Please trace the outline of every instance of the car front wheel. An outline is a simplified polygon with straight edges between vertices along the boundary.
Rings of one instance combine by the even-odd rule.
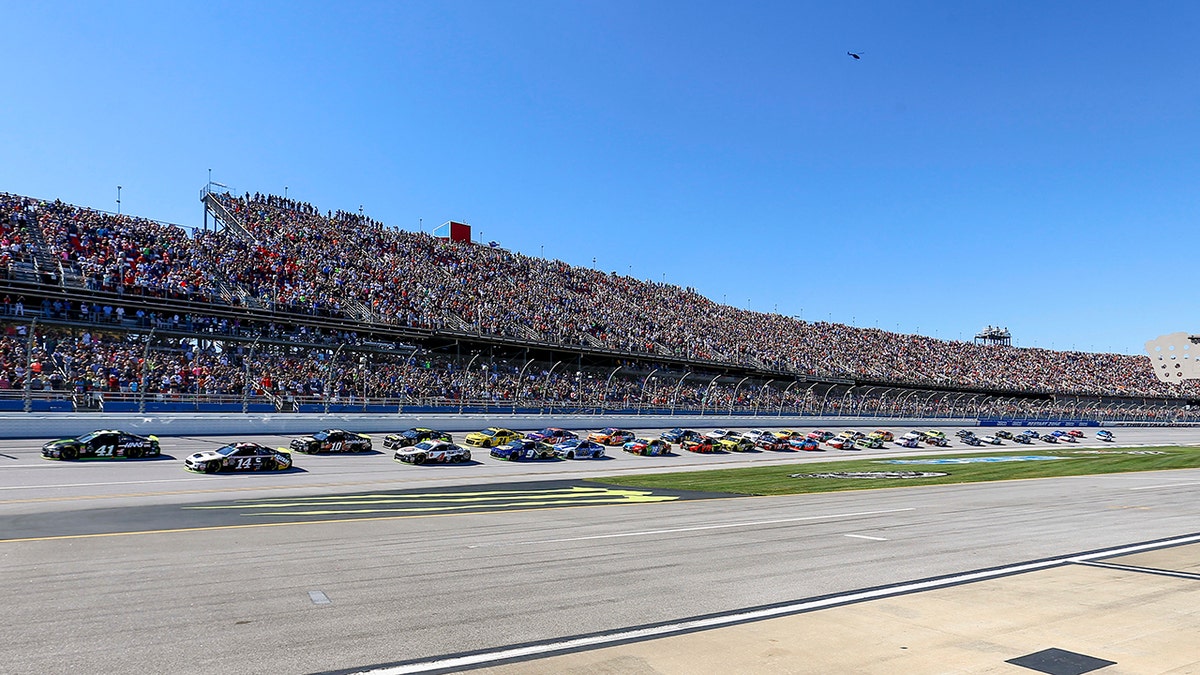
[[[205,473],[216,473],[220,471],[221,466],[219,462],[210,462],[206,464],[204,469]]]

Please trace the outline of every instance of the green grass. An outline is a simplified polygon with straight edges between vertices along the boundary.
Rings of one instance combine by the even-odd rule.
[[[754,495],[774,495],[830,492],[890,487],[953,484],[1036,478],[1195,468],[1200,467],[1200,447],[1165,446],[1149,448],[1032,448],[1020,450],[931,456],[911,456],[899,455],[869,459],[818,463],[798,462],[787,465],[630,476],[603,477],[590,480],[613,485]],[[832,472],[858,472],[862,471],[908,471],[941,472],[949,475],[939,477],[894,479],[794,478],[790,474]],[[1027,456],[1033,455],[1065,457],[1057,460],[954,464],[893,464],[887,460],[943,459],[975,457]]]

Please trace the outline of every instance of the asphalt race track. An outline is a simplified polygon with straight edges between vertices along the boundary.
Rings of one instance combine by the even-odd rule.
[[[610,459],[508,463],[474,450],[476,463],[454,466],[408,466],[391,461],[390,455],[296,456],[297,469],[281,473],[196,475],[183,471],[182,457],[221,442],[212,438],[162,438],[166,459],[67,463],[39,459],[40,441],[9,441],[0,446],[0,555],[8,617],[1,655],[7,672],[74,672],[282,673],[350,670],[408,661],[417,672],[427,659],[696,617],[1194,533],[1200,529],[1200,469],[762,498],[610,488],[578,479],[614,474],[931,452],[895,448],[873,451],[636,457],[614,450]],[[1118,446],[1200,443],[1200,432],[1184,429],[1117,429]],[[245,439],[286,446],[284,436]],[[1101,445],[1088,438],[1077,447]]]

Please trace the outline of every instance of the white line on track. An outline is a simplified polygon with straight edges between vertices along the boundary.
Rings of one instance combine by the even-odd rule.
[[[876,541],[889,541],[885,538],[865,535],[855,534],[844,534],[845,537],[857,538]]]
[[[198,481],[207,480],[209,479],[198,477],[193,478],[165,479],[130,481],[101,482],[66,484],[38,485],[0,486],[0,490],[16,490],[39,489],[74,487],[85,487],[102,486],[147,484]]]
[[[1131,491],[1148,490],[1179,487],[1200,485],[1200,482],[1182,482],[1176,483],[1158,485],[1144,486],[1129,488]]]
[[[781,519],[697,526],[680,528],[662,529],[554,539],[470,545],[466,548],[474,548],[500,546],[512,546],[559,543],[665,534],[766,525],[785,523],[897,513],[915,510],[915,507],[885,510],[810,516]]]
[[[1049,568],[1068,563],[1081,563],[1097,559],[1171,546],[1200,542],[1200,534],[1170,540],[1121,547],[1080,555],[1071,555],[1045,560],[867,591],[852,592],[827,598],[708,618],[600,635],[583,637],[550,643],[500,649],[483,653],[432,660],[360,671],[360,675],[402,675],[440,670],[456,670],[499,661],[540,656],[556,652],[598,647],[614,643],[652,638],[680,632],[714,628],[844,604],[888,597]]]

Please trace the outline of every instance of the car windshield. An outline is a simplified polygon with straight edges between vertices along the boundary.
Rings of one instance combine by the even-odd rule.
[[[608,428],[603,429],[601,433],[605,434],[610,435],[617,433],[619,430],[615,428],[610,427]]]
[[[675,428],[670,430],[668,433],[671,434],[678,435],[683,433],[683,430],[680,428]]]
[[[426,451],[433,449],[435,446],[435,444],[429,441],[425,441],[416,445],[414,449]]]
[[[238,450],[237,446],[232,444],[220,448],[216,450],[216,452],[227,457]]]
[[[491,437],[496,435],[497,432],[493,429],[489,428],[484,430],[480,432],[482,435]]]
[[[101,433],[95,431],[94,432],[90,432],[78,437],[77,440],[80,442],[86,443],[95,438]]]
[[[312,437],[315,440],[322,441],[327,439],[330,433],[330,430],[324,430],[313,434]]]
[[[539,434],[545,436],[550,436],[559,435],[559,430],[552,428],[545,428],[540,431]]]

